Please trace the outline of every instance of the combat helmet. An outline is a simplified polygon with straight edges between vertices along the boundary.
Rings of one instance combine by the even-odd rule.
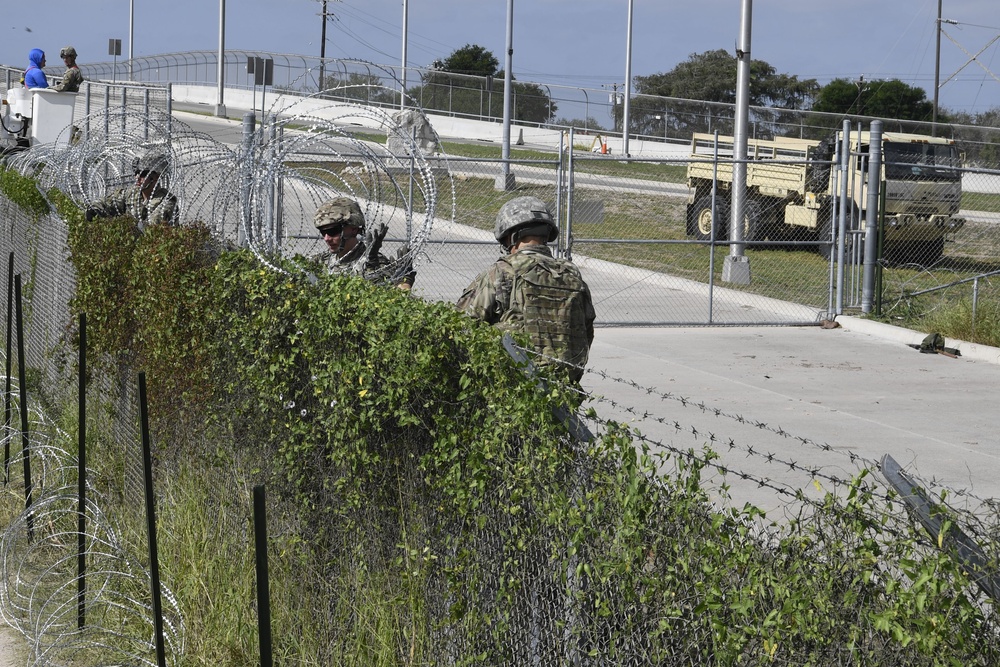
[[[334,225],[352,225],[363,231],[365,227],[365,218],[358,203],[349,197],[337,197],[322,204],[315,212],[314,221],[316,228],[321,230]]]
[[[76,49],[72,46],[65,46],[60,51],[60,58],[65,58],[70,57],[75,58],[77,57],[77,53]]]
[[[542,200],[531,196],[521,196],[513,199],[504,204],[498,213],[495,228],[495,237],[508,251],[522,236],[541,236],[546,238],[548,243],[554,241],[558,235],[558,228],[548,207]],[[509,241],[505,244],[504,239],[509,236]]]
[[[169,160],[167,154],[157,151],[148,151],[141,156],[134,159],[133,164],[133,172],[137,175],[143,175],[148,172],[154,172],[158,174],[163,174],[167,169],[169,165]]]

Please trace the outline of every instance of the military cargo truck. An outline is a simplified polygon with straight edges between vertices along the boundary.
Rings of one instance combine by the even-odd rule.
[[[839,167],[831,163],[842,136],[840,131],[825,141],[790,138],[748,140],[747,185],[743,239],[747,241],[815,240],[818,251],[828,259],[835,246],[831,243],[841,189],[838,183]],[[881,179],[885,195],[884,238],[885,255],[900,261],[935,262],[942,254],[945,237],[958,231],[966,221],[958,215],[961,199],[960,155],[951,139],[885,131],[882,140],[883,161]],[[717,166],[711,160],[715,150],[715,135],[698,133],[693,136],[687,178],[690,191],[687,208],[687,235],[704,240],[712,237],[712,185],[714,172],[718,177],[715,239],[727,239],[732,185],[732,169],[733,137],[719,137]],[[848,230],[864,230],[867,201],[867,169],[870,135],[866,132],[852,132],[848,173]],[[848,234],[848,243],[855,243],[860,235]]]

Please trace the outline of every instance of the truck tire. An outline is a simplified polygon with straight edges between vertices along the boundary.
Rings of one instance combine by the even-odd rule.
[[[728,228],[729,204],[720,198],[716,197],[716,220],[712,220],[712,196],[702,196],[696,200],[695,204],[688,208],[688,231],[689,235],[703,241],[711,239],[712,233],[712,226],[715,225],[715,240],[725,240],[728,236]]]
[[[925,241],[905,241],[885,245],[885,253],[886,259],[894,264],[913,264],[928,268],[940,261],[943,255],[944,245],[944,238],[939,236],[936,240]]]
[[[743,241],[763,241],[768,239],[768,221],[766,217],[767,208],[759,199],[748,199],[745,203],[744,218]]]

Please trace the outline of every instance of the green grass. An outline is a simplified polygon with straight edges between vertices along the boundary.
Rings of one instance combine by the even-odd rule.
[[[584,156],[575,155],[574,169],[580,173],[609,176],[613,177],[676,183],[686,182],[686,166],[682,164],[668,164],[652,162],[624,162],[607,156],[597,157],[584,149]],[[502,146],[497,142],[461,142],[443,141],[441,147],[442,154],[448,157],[456,157],[488,160],[493,159],[498,160],[502,158]],[[516,161],[535,162],[534,166],[554,169],[559,157],[557,152],[511,147],[510,158]],[[357,139],[379,143],[385,143],[385,136],[380,134],[356,132],[351,135]]]
[[[1000,212],[1000,195],[974,192],[963,192],[961,202],[961,208],[964,210],[970,210],[990,212]]]

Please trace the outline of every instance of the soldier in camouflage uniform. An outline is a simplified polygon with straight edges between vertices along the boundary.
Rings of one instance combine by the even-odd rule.
[[[314,214],[314,223],[329,250],[314,256],[314,260],[322,262],[332,273],[354,273],[371,280],[388,280],[401,289],[408,291],[412,288],[416,274],[408,260],[408,247],[400,248],[399,259],[395,262],[387,258],[379,251],[388,227],[383,224],[366,236],[366,222],[358,202],[346,197],[337,197],[322,204]]]
[[[60,52],[60,56],[66,65],[67,69],[60,82],[54,89],[61,92],[78,92],[84,80],[82,73],[76,63],[77,53],[73,46],[66,46]]]
[[[529,335],[537,353],[536,365],[556,367],[568,374],[570,380],[580,382],[594,336],[595,313],[589,288],[583,280],[578,268],[568,260],[554,258],[546,244],[557,239],[558,229],[545,203],[534,197],[519,197],[508,201],[501,209],[496,220],[495,237],[508,253],[473,281],[457,302],[457,307],[468,314],[505,330],[524,332]]]
[[[162,223],[175,226],[178,222],[179,216],[176,197],[160,182],[169,165],[167,154],[151,151],[136,159],[133,164],[133,171],[135,175],[135,185],[123,188],[87,208],[85,217],[89,221],[96,219],[128,215],[134,218],[139,232],[144,231],[147,226]]]

